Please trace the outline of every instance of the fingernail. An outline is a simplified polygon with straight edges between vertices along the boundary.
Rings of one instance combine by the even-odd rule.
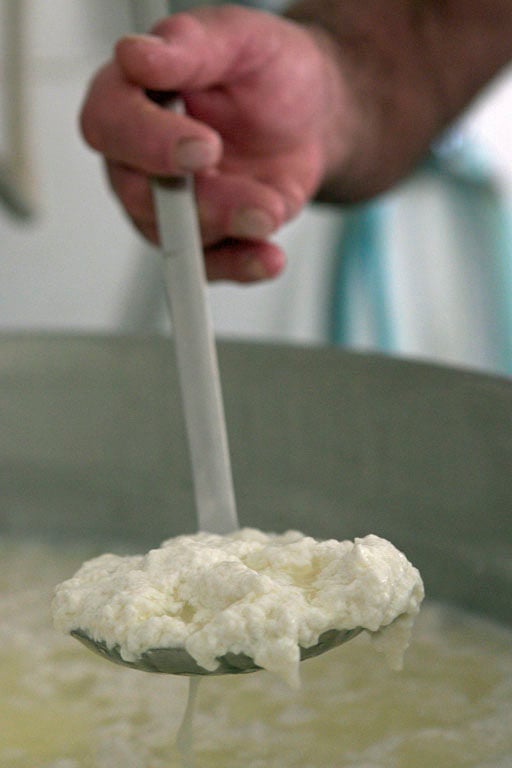
[[[233,215],[231,223],[231,235],[237,237],[259,239],[268,237],[274,229],[274,224],[271,218],[265,211],[258,209],[242,209]]]
[[[258,257],[247,254],[243,260],[242,265],[242,271],[244,279],[251,283],[269,278],[269,274],[262,260]]]
[[[217,161],[218,155],[218,148],[210,143],[195,139],[182,140],[177,146],[176,151],[175,160],[181,170],[186,171],[196,171],[211,166]]]

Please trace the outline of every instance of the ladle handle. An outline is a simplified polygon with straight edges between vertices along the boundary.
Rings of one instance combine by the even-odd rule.
[[[153,191],[163,255],[163,273],[173,326],[175,345],[185,419],[190,451],[199,529],[220,534],[228,533],[238,527],[235,498],[215,341],[206,288],[204,259],[191,177],[153,180]]]

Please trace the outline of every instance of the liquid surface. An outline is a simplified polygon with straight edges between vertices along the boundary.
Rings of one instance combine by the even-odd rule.
[[[193,728],[196,768],[391,768],[509,768],[512,763],[512,632],[482,619],[427,603],[419,614],[403,672],[393,672],[369,647],[369,639],[363,635],[338,649],[301,665],[302,688],[295,692],[266,672],[202,681],[198,693]],[[187,701],[188,680],[119,668],[88,653],[79,643],[53,630],[49,608],[54,586],[72,573],[91,552],[66,553],[41,545],[21,545],[0,540],[0,765],[4,768],[181,768],[183,764],[175,742]]]

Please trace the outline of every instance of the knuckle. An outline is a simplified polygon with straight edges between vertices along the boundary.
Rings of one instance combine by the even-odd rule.
[[[305,204],[306,198],[306,194],[301,183],[288,179],[276,184],[276,189],[281,198],[283,206],[283,220],[288,221],[300,213]]]
[[[101,133],[98,129],[98,124],[91,101],[87,100],[82,108],[79,118],[79,126],[81,134],[87,144],[92,148],[96,150],[100,150],[102,146]]]
[[[191,13],[185,11],[178,12],[156,23],[152,28],[151,32],[165,39],[179,38],[180,39],[189,39],[195,36],[202,31],[202,26],[198,18]]]
[[[154,211],[149,183],[146,177],[130,169],[124,168],[118,164],[107,163],[107,173],[111,188],[122,204],[128,214],[133,218],[139,221],[152,222],[154,219]]]
[[[109,107],[111,88],[111,83],[115,74],[113,64],[109,63],[100,69],[90,84],[79,115],[79,128],[84,139],[94,150],[101,150],[103,144],[104,124],[112,111]],[[107,93],[106,106],[105,108],[105,93]]]
[[[141,178],[132,178],[125,179],[124,185],[119,189],[119,195],[127,212],[134,218],[147,222],[152,221],[154,217],[154,213],[150,198],[148,183]]]

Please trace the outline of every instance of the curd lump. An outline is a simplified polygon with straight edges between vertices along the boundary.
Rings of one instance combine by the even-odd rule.
[[[74,577],[57,586],[52,606],[55,626],[64,632],[81,630],[94,640],[105,642],[109,648],[117,646],[123,659],[133,661],[150,648],[184,647],[200,666],[211,672],[218,667],[218,658],[229,652],[246,654],[259,666],[277,674],[293,686],[298,686],[300,649],[316,645],[321,634],[330,629],[347,630],[360,627],[374,634],[377,649],[383,651],[392,667],[400,668],[413,623],[424,595],[420,574],[391,543],[374,535],[352,541],[319,541],[293,530],[279,535],[248,528],[223,536],[204,533],[173,538],[145,555],[123,556],[105,554],[84,563]]]

